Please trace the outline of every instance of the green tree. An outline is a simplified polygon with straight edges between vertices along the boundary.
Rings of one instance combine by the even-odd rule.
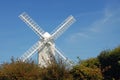
[[[108,50],[102,51],[98,57],[99,61],[100,61],[102,73],[104,77],[105,80],[110,80],[115,79],[116,80],[120,79],[120,46],[112,50]]]

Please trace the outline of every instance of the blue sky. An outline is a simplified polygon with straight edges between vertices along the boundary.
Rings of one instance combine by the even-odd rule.
[[[64,52],[63,54],[67,57],[75,61],[76,61],[78,56],[82,59],[86,59],[92,57],[96,57],[103,50],[108,49],[112,49],[120,45],[120,1],[118,0],[33,0],[17,0],[19,1],[13,0],[1,0],[0,3],[0,63],[11,60],[10,59],[12,55],[16,58],[19,57],[35,43],[39,40],[39,38],[24,22],[20,20],[18,16],[23,12],[27,12],[41,27],[41,28],[50,33],[51,32],[65,19],[70,15],[72,15],[76,18],[76,22],[62,35],[55,41],[57,46]]]

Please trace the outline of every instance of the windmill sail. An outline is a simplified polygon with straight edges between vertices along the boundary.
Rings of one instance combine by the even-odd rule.
[[[75,18],[71,15],[61,23],[52,33],[52,37],[53,39],[57,39],[65,30],[67,30],[68,27],[69,29],[70,25],[71,25],[75,22]]]
[[[28,14],[24,12],[25,13],[23,13],[19,16],[21,20],[22,20],[35,32],[38,36],[43,38],[44,30],[41,28],[40,27],[33,19],[32,21],[32,17],[31,19]]]
[[[33,45],[30,49],[27,49],[29,50],[25,52],[19,59],[23,61],[24,61],[31,57],[38,49],[41,49],[45,46],[39,41]]]
[[[63,51],[62,53],[61,50],[56,47],[55,46],[55,51],[58,55],[61,60],[62,58],[62,61],[70,65],[71,67],[73,64],[73,62],[71,61],[63,55]]]

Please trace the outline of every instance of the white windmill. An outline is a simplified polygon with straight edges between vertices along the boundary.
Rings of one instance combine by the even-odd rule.
[[[20,19],[21,19],[35,32],[40,38],[40,40],[36,43],[27,51],[19,58],[20,60],[25,61],[31,57],[34,53],[38,52],[38,64],[40,64],[42,66],[47,66],[47,62],[50,62],[51,61],[51,57],[55,57],[56,55],[60,57],[60,58],[66,62],[68,62],[69,64],[69,62],[66,57],[64,57],[61,53],[59,49],[58,51],[58,47],[57,49],[54,43],[54,39],[55,40],[69,27],[71,26],[69,25],[72,25],[75,21],[74,17],[71,15],[60,24],[52,33],[53,34],[48,34],[50,33],[46,32],[41,28],[40,27],[36,22],[29,17],[29,15],[24,12],[24,14],[23,12],[20,16],[19,14]]]

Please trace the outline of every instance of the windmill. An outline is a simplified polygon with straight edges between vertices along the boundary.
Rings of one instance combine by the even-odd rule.
[[[61,52],[55,45],[54,40],[56,40],[66,29],[70,27],[70,25],[72,25],[75,21],[74,17],[71,15],[60,24],[50,35],[49,33],[44,31],[35,21],[31,19],[29,15],[27,13],[23,12],[23,13],[19,15],[20,19],[24,21],[22,22],[25,22],[35,33],[39,36],[40,40],[33,45],[30,49],[27,49],[29,50],[25,52],[19,59],[23,61],[23,62],[30,58],[31,56],[37,52],[38,52],[38,64],[40,64],[42,66],[47,66],[47,62],[50,62],[53,57],[55,58],[56,55],[60,57],[60,58],[66,62],[69,62],[67,63],[71,64],[69,60],[65,57],[63,56]]]

